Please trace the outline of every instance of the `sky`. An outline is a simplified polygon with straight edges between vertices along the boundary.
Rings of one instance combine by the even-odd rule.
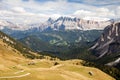
[[[0,0],[0,19],[4,19],[15,22],[20,24],[25,23],[23,24],[36,23],[43,22],[47,20],[50,17],[55,19],[61,16],[73,17],[77,17],[85,19],[91,19],[102,20],[106,20],[116,18],[120,18],[120,0]]]

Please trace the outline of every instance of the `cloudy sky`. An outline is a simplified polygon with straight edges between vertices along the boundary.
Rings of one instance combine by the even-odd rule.
[[[57,18],[61,16],[65,16],[76,17],[87,19],[100,19],[105,20],[113,18],[120,18],[120,0],[0,0],[0,19],[4,19],[18,23],[36,23],[47,20],[49,18],[47,17]]]

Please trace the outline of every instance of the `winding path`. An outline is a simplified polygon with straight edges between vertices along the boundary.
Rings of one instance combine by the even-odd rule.
[[[16,72],[13,74],[18,74],[24,72],[24,70]]]
[[[19,78],[24,77],[30,75],[30,73],[27,73],[22,75],[16,76],[10,76],[0,77],[0,79],[12,78]]]

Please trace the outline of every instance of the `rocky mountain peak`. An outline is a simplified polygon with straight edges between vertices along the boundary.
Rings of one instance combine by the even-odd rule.
[[[50,18],[46,21],[50,24],[51,24],[55,21],[51,18]]]
[[[60,30],[62,27],[62,30],[94,30],[92,29],[101,30],[105,28],[105,26],[106,26],[112,23],[110,22],[112,21],[105,21],[97,22],[99,21],[86,20],[75,17],[74,18],[70,17],[62,17],[64,16],[60,17],[57,19],[51,22],[51,18],[47,19],[50,21],[47,25],[44,26],[50,26],[48,27],[54,30]],[[49,24],[50,23],[52,24]],[[42,27],[43,29],[43,26]]]
[[[104,31],[97,41],[95,45],[91,47],[91,48],[99,58],[103,57],[103,56],[115,53],[119,53],[120,51],[120,22],[115,22],[112,24],[107,26],[104,30]]]

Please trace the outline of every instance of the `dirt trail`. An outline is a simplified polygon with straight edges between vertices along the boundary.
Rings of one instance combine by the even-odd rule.
[[[60,69],[60,72],[61,72],[60,75],[66,80],[94,80],[87,77],[76,72],[68,71],[67,71]],[[53,66],[49,68],[34,68],[32,69],[39,71],[37,70],[42,71],[55,70],[59,70],[58,67],[64,66],[64,64],[58,64],[60,65]]]
[[[49,68],[30,68],[33,70],[45,71],[52,70],[57,70],[57,68],[63,66],[63,64],[58,64],[60,65],[53,66]]]
[[[16,76],[10,76],[0,77],[0,79],[12,78],[19,78],[24,77],[30,75],[30,73],[27,73],[22,75]]]
[[[24,70],[16,72],[13,74],[18,74],[24,72]]]

